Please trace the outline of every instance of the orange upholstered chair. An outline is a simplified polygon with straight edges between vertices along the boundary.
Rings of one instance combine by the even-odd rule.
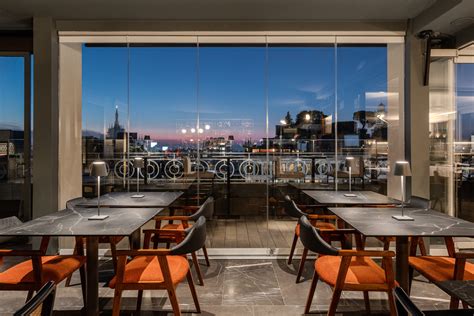
[[[474,253],[470,252],[471,253],[456,252],[453,237],[444,237],[448,252],[448,256],[435,256],[425,255],[417,256],[416,253],[418,240],[421,237],[412,237],[411,244],[409,261],[410,269],[410,285],[413,278],[413,270],[416,270],[430,281],[434,283],[450,280],[474,280],[474,264],[466,261],[469,259],[474,259]],[[457,309],[459,305],[459,299],[451,296],[450,309]]]
[[[326,242],[321,236],[318,231],[309,221],[304,215],[299,219],[300,227],[300,238],[304,246],[310,250],[321,255],[315,260],[315,269],[305,309],[305,313],[309,313],[318,280],[320,279],[333,288],[333,296],[329,308],[328,315],[335,315],[337,307],[342,291],[363,291],[367,311],[370,312],[369,291],[378,291],[386,292],[388,296],[390,311],[391,316],[396,316],[396,309],[392,291],[395,286],[394,276],[392,268],[392,259],[395,254],[390,251],[339,250]],[[359,250],[362,246],[362,241],[359,235],[353,230],[332,231],[333,235],[341,233],[346,234],[350,231],[356,234],[356,239]],[[375,263],[370,257],[381,257],[384,263],[384,269]]]
[[[291,217],[300,219],[301,215],[307,217],[313,226],[324,231],[329,230],[336,230],[336,225],[337,217],[334,215],[330,215],[308,214],[302,211],[294,201],[287,195],[284,198],[284,209],[286,214]],[[300,235],[300,225],[298,222],[295,228],[294,236],[292,244],[288,261],[288,264],[291,264],[298,238]],[[309,250],[305,247],[303,251],[297,275],[296,283],[299,283],[303,272],[306,259]],[[344,242],[344,235],[335,236],[333,235],[325,235],[324,232],[322,234],[326,241],[339,241]]]
[[[143,292],[143,290],[167,290],[169,299],[172,306],[174,315],[181,315],[180,309],[176,293],[176,288],[186,277],[198,313],[200,313],[200,308],[192,276],[186,254],[195,252],[203,247],[206,239],[206,228],[205,217],[201,216],[189,230],[171,230],[165,231],[161,230],[159,233],[173,234],[182,241],[174,247],[170,249],[152,249],[130,250],[121,250],[117,251],[118,260],[117,273],[115,277],[110,281],[109,286],[115,290],[113,306],[113,316],[118,316],[120,312],[121,297],[123,290],[138,290],[137,310],[140,310]],[[150,244],[151,235],[159,230],[154,229],[152,230],[144,230],[145,243],[144,247],[147,248]],[[128,263],[127,260],[129,256],[133,257]]]
[[[195,212],[188,216],[155,216],[155,228],[165,230],[184,230],[192,226],[192,223],[202,216],[208,218],[212,217],[214,210],[214,201],[213,197],[208,197],[202,205],[196,209],[196,207],[193,208],[179,207],[185,211],[193,210]],[[152,237],[153,247],[155,250],[160,242],[166,243],[168,249],[170,243],[176,243],[180,241],[175,239],[175,235],[161,232],[162,233],[157,233]],[[204,285],[203,279],[196,253],[194,251],[192,254],[193,263],[197,273],[200,285]],[[204,244],[202,248],[207,266],[211,266],[209,260],[206,248]],[[170,221],[166,224],[162,225],[162,221]]]
[[[0,250],[0,257],[10,257],[14,256],[21,257],[30,257],[31,259],[17,264],[0,273],[0,290],[13,291],[28,291],[27,301],[31,298],[34,292],[40,290],[43,285],[52,280],[56,285],[73,274],[76,270],[80,269],[81,279],[81,284],[83,292],[84,304],[85,302],[85,268],[84,270],[85,257],[81,255],[71,256],[62,256],[58,255],[50,256],[45,255],[49,239],[46,237],[42,239],[40,250]]]

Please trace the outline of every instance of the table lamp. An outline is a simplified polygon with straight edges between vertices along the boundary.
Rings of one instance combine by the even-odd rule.
[[[410,165],[408,161],[396,161],[394,171],[394,175],[396,176],[400,176],[401,178],[401,186],[402,202],[401,200],[402,215],[397,215],[391,216],[395,219],[401,221],[413,221],[414,219],[408,216],[404,216],[404,203],[406,199],[405,177],[407,176],[411,176],[411,172]]]
[[[144,159],[140,157],[136,157],[134,160],[134,167],[136,168],[137,176],[137,193],[131,197],[134,198],[143,198],[144,196],[143,194],[139,194],[139,185],[140,179],[139,181],[140,173],[140,169],[145,167],[144,163]]]
[[[97,208],[98,212],[97,215],[87,218],[90,220],[103,220],[109,217],[108,215],[100,215],[100,195],[101,197],[100,190],[100,177],[108,176],[107,175],[107,170],[106,165],[104,161],[96,161],[92,163],[92,166],[90,174],[90,175],[94,177],[97,177],[97,185],[98,197]]]
[[[356,166],[354,157],[346,157],[345,164],[348,169],[349,177],[349,192],[351,192],[351,180],[352,170],[353,166],[355,168]]]

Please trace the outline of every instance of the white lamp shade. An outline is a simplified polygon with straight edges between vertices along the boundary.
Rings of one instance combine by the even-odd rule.
[[[139,157],[138,157],[134,159],[134,167],[137,168],[144,168],[144,159]]]
[[[345,164],[348,169],[350,167],[354,169],[356,168],[356,161],[354,157],[346,157]]]
[[[92,163],[92,167],[91,170],[90,175],[96,177],[101,177],[106,176],[108,175],[106,165],[104,161],[96,161]]]
[[[394,175],[397,176],[410,176],[412,175],[410,165],[408,161],[397,161],[395,164],[394,171]]]

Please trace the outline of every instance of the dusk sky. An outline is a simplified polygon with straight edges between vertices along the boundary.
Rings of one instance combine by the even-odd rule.
[[[114,118],[115,105],[118,105],[123,125],[126,121],[128,90],[129,83],[130,129],[142,135],[149,134],[156,139],[171,139],[182,138],[181,129],[195,125],[198,109],[202,124],[210,124],[211,130],[204,132],[209,136],[227,136],[229,132],[237,138],[246,136],[255,140],[265,136],[265,124],[266,80],[268,80],[269,126],[269,136],[274,136],[276,126],[289,110],[294,119],[301,110],[320,110],[329,115],[334,113],[335,91],[335,47],[271,47],[268,51],[268,61],[265,47],[199,47],[199,55],[196,47],[140,48],[136,47],[130,48],[130,56],[126,47],[112,48],[84,47],[83,52],[83,81],[84,129],[99,131],[105,125],[110,126]],[[338,49],[339,116],[341,120],[351,120],[354,110],[373,109],[381,102],[386,103],[386,96],[367,98],[366,93],[386,92],[386,47],[359,48],[343,47]],[[212,125],[230,123],[226,128]],[[130,61],[130,80],[128,80],[128,61]]]
[[[126,124],[128,102],[130,102],[130,129],[142,135],[149,134],[156,140],[182,139],[181,129],[186,128],[190,137],[189,128],[196,123],[198,108],[202,125],[207,124],[212,127],[203,136],[231,136],[256,139],[265,137],[266,90],[268,91],[269,137],[275,136],[275,126],[289,110],[294,119],[301,110],[320,110],[329,115],[334,114],[335,90],[335,49],[331,47],[270,47],[267,54],[265,47],[202,47],[198,49],[194,47],[164,47],[130,48],[114,48],[83,47],[83,129],[103,133],[104,126],[113,124],[115,107],[119,108],[121,125]],[[379,102],[386,102],[386,47],[339,47],[337,51],[338,85],[338,114],[340,120],[351,120],[354,111],[366,109],[372,111]],[[0,128],[17,129],[23,127],[23,62],[21,58],[0,57]],[[458,92],[458,103],[463,113],[472,113],[473,97],[473,65],[465,65],[457,72]]]

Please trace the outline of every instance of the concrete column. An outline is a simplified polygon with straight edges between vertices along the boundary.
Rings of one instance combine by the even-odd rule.
[[[422,41],[416,38],[414,34],[409,29],[406,39],[406,83],[405,122],[405,143],[406,159],[411,162],[412,173],[411,182],[409,177],[407,182],[408,196],[412,195],[424,198],[429,199],[429,163],[429,86],[423,86],[423,65],[424,61]]]
[[[58,38],[54,23],[51,17],[35,17],[33,23],[34,36],[33,40],[34,52],[34,78],[33,82],[34,88],[33,163],[33,218],[40,217],[58,209],[58,133],[59,129],[58,118]]]
[[[32,217],[37,218],[58,210],[58,133],[59,129],[58,118],[58,38],[53,19],[49,17],[34,17],[33,25],[34,77],[33,81],[34,89],[34,100],[33,149],[33,162],[32,166],[33,182],[33,198]],[[57,249],[57,240],[51,240],[50,245],[53,252]],[[37,246],[37,240],[33,240],[33,245]]]

